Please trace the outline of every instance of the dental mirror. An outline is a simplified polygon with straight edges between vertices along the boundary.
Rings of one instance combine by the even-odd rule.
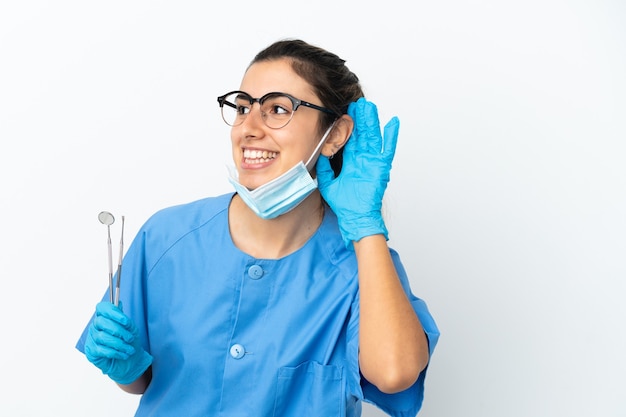
[[[99,213],[98,218],[101,223],[105,225],[109,226],[113,224],[115,220],[113,215],[109,212],[105,211],[103,211]]]
[[[115,221],[114,217],[109,211],[103,211],[98,214],[98,218],[101,223],[107,226],[108,238],[107,243],[108,253],[109,287],[110,302],[113,303],[114,301],[113,278],[112,265],[112,247],[111,240],[110,227]]]

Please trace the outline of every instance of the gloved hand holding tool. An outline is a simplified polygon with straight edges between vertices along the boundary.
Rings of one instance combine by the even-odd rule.
[[[121,303],[118,307],[109,302],[104,301],[97,304],[95,317],[90,327],[85,345],[85,354],[89,361],[116,382],[120,384],[130,384],[142,375],[152,363],[152,356],[144,350],[140,342],[137,328],[130,318],[123,313]]]
[[[384,193],[390,178],[390,171],[396,147],[400,120],[394,116],[384,127],[384,137],[381,133],[376,105],[361,97],[357,102],[350,103],[347,114],[355,121],[353,131],[343,150],[343,165],[340,174],[335,178],[328,158],[322,155],[318,160],[317,167],[318,186],[323,197],[337,216],[341,233],[347,248],[352,246],[352,242],[357,241],[364,237],[382,233],[388,240],[388,232],[382,217],[382,202]]]

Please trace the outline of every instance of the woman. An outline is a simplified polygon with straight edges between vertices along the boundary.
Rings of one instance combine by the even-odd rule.
[[[373,403],[392,416],[416,415],[422,403],[425,370],[439,333],[423,301],[413,296],[398,254],[387,246],[387,233],[381,213],[382,199],[389,177],[400,122],[392,118],[381,136],[376,107],[365,100],[358,79],[335,54],[299,40],[287,40],[274,43],[258,54],[247,69],[239,89],[218,98],[224,120],[230,125],[234,168],[229,179],[237,192],[162,210],[147,220],[125,255],[120,307],[102,300],[76,347],[94,364],[129,393],[143,394],[135,416],[359,416],[363,400]]]

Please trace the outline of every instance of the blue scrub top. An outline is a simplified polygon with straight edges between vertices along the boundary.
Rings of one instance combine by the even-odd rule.
[[[280,259],[256,259],[234,247],[229,231],[228,208],[232,193],[158,211],[145,223],[128,249],[124,259],[120,298],[125,312],[137,325],[144,348],[154,357],[151,382],[141,399],[136,416],[204,417],[209,416],[278,416],[282,417],[323,416],[361,416],[361,401],[371,402],[392,416],[415,416],[420,409],[423,397],[425,370],[411,388],[396,394],[384,394],[360,375],[358,361],[359,299],[356,258],[354,252],[345,248],[334,213],[327,206],[321,226],[301,249]],[[431,355],[440,333],[424,302],[413,295],[404,269],[396,252],[390,249],[402,283],[427,334]],[[76,346],[83,353],[88,325]]]

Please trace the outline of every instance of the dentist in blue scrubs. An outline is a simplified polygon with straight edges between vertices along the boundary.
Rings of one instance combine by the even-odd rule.
[[[89,361],[127,392],[142,395],[135,416],[181,417],[237,416],[324,417],[361,415],[362,401],[371,402],[391,416],[416,416],[423,402],[426,370],[440,333],[424,301],[414,295],[398,253],[388,246],[388,233],[381,210],[398,136],[399,122],[394,116],[381,130],[376,106],[365,99],[358,78],[337,55],[295,38],[275,42],[257,54],[246,70],[238,88],[216,99],[225,123],[230,124],[233,162],[229,177],[235,192],[159,210],[143,225],[125,255],[119,307],[111,304],[106,292],[76,345]]]

